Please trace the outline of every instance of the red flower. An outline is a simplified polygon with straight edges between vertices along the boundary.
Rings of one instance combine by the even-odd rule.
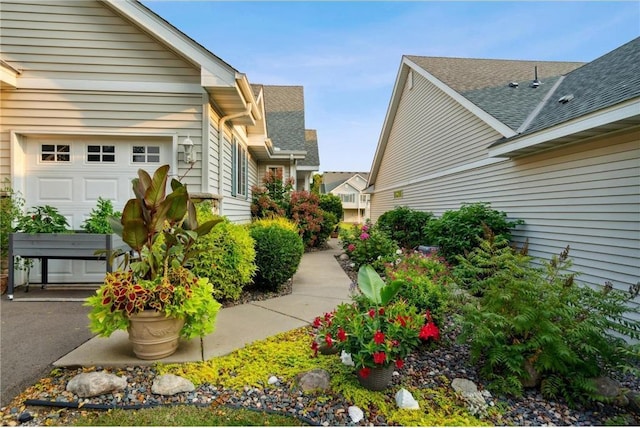
[[[333,343],[333,341],[330,333],[327,333],[325,337],[325,340],[328,346],[331,347]]]
[[[375,317],[376,313],[375,309],[370,309],[368,313],[371,318]]]
[[[383,352],[377,352],[373,353],[373,359],[375,364],[383,364],[386,360],[386,354]]]
[[[320,327],[321,323],[321,321],[320,317],[316,317],[313,322],[313,327],[317,327],[316,328]]]
[[[354,244],[349,244],[347,248],[348,251],[351,252],[355,251],[356,248]]]
[[[366,378],[369,376],[371,369],[367,367],[364,367],[359,370],[359,373],[362,378]]]
[[[398,315],[396,319],[401,325],[402,327],[406,327],[406,325],[407,317],[400,315]]]
[[[432,338],[435,340],[439,340],[439,330],[437,326],[432,322],[428,322],[428,323],[424,325],[421,329],[419,334],[419,338],[426,340],[430,338]]]
[[[381,331],[377,331],[374,335],[374,341],[376,344],[380,344],[384,343],[385,339],[385,335]]]
[[[392,339],[392,345],[393,347],[397,347],[401,344],[400,343],[399,341],[394,339],[393,341]]]
[[[340,327],[337,334],[338,338],[338,340],[342,342],[346,341],[347,337],[345,330],[341,327]]]
[[[404,361],[401,359],[397,359],[395,362],[395,364],[398,369],[402,369],[402,368],[404,365]]]
[[[318,345],[314,340],[311,345],[311,348],[314,352],[314,357],[317,357],[318,351]]]
[[[384,315],[385,311],[384,312],[384,308],[379,308],[378,312],[380,316]]]

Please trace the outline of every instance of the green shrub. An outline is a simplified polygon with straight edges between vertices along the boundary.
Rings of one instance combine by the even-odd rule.
[[[304,251],[304,244],[298,233],[279,225],[280,220],[273,221],[264,220],[250,224],[249,228],[251,236],[254,240],[255,244],[257,272],[253,282],[257,287],[268,290],[276,290],[290,278],[297,270]]]
[[[620,292],[609,285],[597,290],[574,284],[574,274],[565,273],[571,263],[568,257],[568,248],[538,268],[531,266],[531,258],[511,248],[505,238],[491,236],[460,263],[469,264],[485,259],[484,265],[497,267],[484,271],[479,286],[483,291],[482,297],[464,307],[459,339],[470,344],[472,363],[481,363],[480,373],[491,382],[489,386],[496,392],[520,395],[523,389],[522,382],[530,377],[526,367],[533,367],[541,376],[541,393],[548,398],[563,397],[570,405],[599,398],[595,393],[593,378],[602,375],[606,369],[614,367],[637,372],[638,350],[627,345],[623,338],[639,339],[640,325],[624,317],[626,312],[637,311],[630,302],[637,297],[639,286],[627,293]]]
[[[333,213],[336,218],[336,223],[342,219],[343,215],[343,207],[341,199],[337,195],[331,194],[320,194],[320,206],[323,211]]]
[[[444,318],[449,292],[448,286],[450,281],[449,269],[445,260],[434,254],[428,255],[415,251],[409,251],[402,254],[396,263],[388,265],[386,271],[387,280],[402,280],[406,282],[397,295],[406,300],[422,312],[429,310],[437,325],[441,324]]]
[[[338,222],[335,216],[332,212],[328,212],[324,211],[323,214],[323,220],[320,231],[318,234],[318,240],[319,244],[317,246],[324,244],[332,233],[337,229]]]
[[[290,198],[290,203],[288,217],[294,221],[298,225],[299,233],[303,240],[305,248],[316,247],[324,243],[321,239],[321,232],[324,219],[322,210],[319,205],[319,199],[318,195],[305,191],[296,191],[291,193]]]
[[[386,212],[379,217],[376,224],[377,228],[384,232],[402,248],[409,249],[413,249],[421,245],[429,244],[424,231],[427,223],[433,216],[432,212],[427,212],[416,210],[406,207],[398,207]]]
[[[98,197],[97,206],[91,211],[90,215],[83,223],[80,227],[88,233],[103,234],[111,234],[113,231],[108,218],[113,217],[119,219],[123,213],[114,210],[113,204],[111,200]]]
[[[438,253],[442,256],[451,264],[457,264],[457,256],[463,256],[474,248],[478,246],[484,235],[483,224],[489,227],[498,238],[512,239],[510,230],[516,226],[525,223],[521,220],[510,221],[506,220],[506,213],[491,209],[488,203],[479,202],[471,204],[463,204],[459,210],[446,211],[441,218],[430,220],[425,226],[425,235],[430,244],[440,247]]]
[[[193,259],[191,269],[195,276],[208,278],[214,288],[214,297],[218,300],[226,300],[235,301],[240,297],[244,286],[250,283],[256,270],[254,242],[245,226],[230,223],[226,218],[224,221],[218,224],[207,234],[199,236],[193,248],[198,252],[198,256]],[[197,218],[199,224],[217,218],[212,212],[210,203],[199,203],[197,207]]]
[[[359,269],[362,265],[369,264],[380,274],[384,273],[386,264],[391,263],[395,260],[399,252],[397,244],[384,233],[373,227],[369,222],[362,226],[354,225],[350,228],[345,229],[341,229],[339,236],[343,248],[346,253],[354,264],[354,269]]]
[[[264,177],[262,186],[252,186],[252,198],[251,209],[252,217],[256,219],[264,218],[268,218],[285,215],[289,207],[289,203],[290,193],[293,188],[293,178],[283,180],[282,172],[274,173],[268,170]]]

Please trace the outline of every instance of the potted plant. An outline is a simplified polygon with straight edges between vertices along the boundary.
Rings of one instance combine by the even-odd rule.
[[[122,214],[118,211],[115,211],[111,200],[99,197],[97,201],[97,205],[91,212],[89,216],[80,227],[88,233],[97,234],[112,234],[113,230],[111,226],[110,218],[115,217],[119,218]]]
[[[221,219],[211,220],[198,226],[194,204],[190,198],[185,185],[172,178],[170,194],[166,193],[169,165],[164,165],[157,169],[152,177],[144,170],[138,170],[138,178],[133,180],[134,197],[125,204],[120,220],[111,218],[112,229],[133,249],[133,254],[124,254],[122,267],[115,272],[107,274],[103,285],[85,303],[92,308],[89,315],[91,331],[107,338],[117,329],[128,330],[135,354],[142,359],[159,359],[170,355],[177,349],[179,336],[188,339],[213,332],[216,317],[221,305],[213,297],[213,287],[207,278],[197,278],[188,270],[189,262],[197,253],[193,245],[198,237],[208,233]]]
[[[337,310],[325,313],[323,316],[317,316],[312,323],[313,332],[312,333],[313,338],[311,348],[314,353],[314,358],[320,352],[321,354],[328,355],[337,353],[339,350],[335,343],[338,339],[338,336],[342,337],[344,331],[341,325],[341,320],[336,318]]]
[[[339,305],[334,316],[334,323],[338,319],[337,348],[350,354],[356,368],[359,382],[366,388],[373,390],[384,390],[391,381],[394,368],[402,368],[405,359],[420,343],[420,339],[432,335],[435,324],[427,323],[429,327],[426,331],[424,317],[418,313],[417,309],[402,299],[393,300],[397,293],[405,284],[401,279],[386,283],[370,265],[363,265],[358,272],[358,285],[361,295],[355,298],[353,303]]]

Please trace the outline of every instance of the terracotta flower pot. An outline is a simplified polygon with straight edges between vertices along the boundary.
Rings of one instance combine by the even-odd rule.
[[[387,388],[391,383],[394,370],[394,366],[391,364],[384,367],[375,367],[370,369],[369,375],[365,377],[361,376],[360,371],[357,372],[357,376],[360,383],[364,388],[375,391],[381,391]]]
[[[130,316],[129,339],[133,345],[133,351],[138,358],[146,360],[154,360],[164,358],[173,354],[178,348],[180,332],[184,324],[184,319],[167,317],[161,312],[146,310]]]

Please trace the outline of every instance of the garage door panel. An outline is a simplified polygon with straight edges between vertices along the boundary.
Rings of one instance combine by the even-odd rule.
[[[136,177],[138,169],[142,168],[151,174],[160,165],[173,163],[172,137],[146,137],[65,135],[25,137],[25,199],[27,208],[42,205],[53,205],[68,221],[72,229],[78,230],[96,206],[98,198],[111,199],[115,210],[122,211],[127,200],[134,197],[130,181]],[[100,283],[104,280],[105,261],[61,260],[49,260],[49,282],[85,282]],[[40,265],[31,271],[31,281],[40,282]]]
[[[69,178],[68,179],[47,177],[39,177],[37,180],[37,189],[38,199],[42,202],[54,202],[65,201],[69,202],[73,201],[73,179]]]
[[[89,202],[97,202],[98,198],[108,199],[113,201],[118,199],[118,178],[82,178],[83,182],[84,192],[83,200]]]

